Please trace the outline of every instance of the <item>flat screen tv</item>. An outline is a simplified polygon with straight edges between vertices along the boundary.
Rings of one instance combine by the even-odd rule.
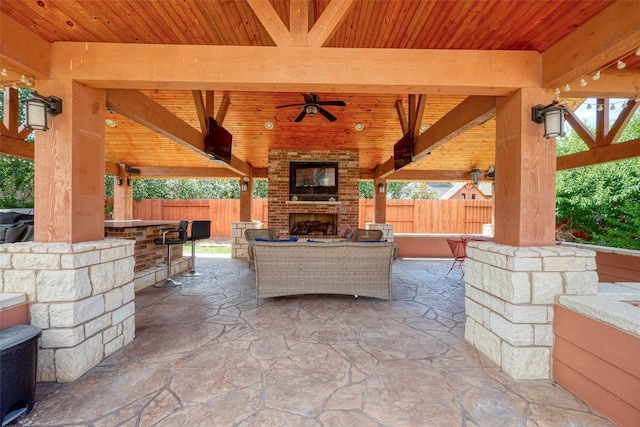
[[[311,201],[328,201],[332,199],[337,201],[338,197],[338,162],[290,162],[290,197],[292,200]]]
[[[208,119],[207,134],[205,138],[205,148],[206,152],[217,160],[223,161],[227,164],[231,162],[232,136],[229,132],[217,123],[215,119],[209,117]]]
[[[413,136],[411,131],[405,134],[394,146],[394,168],[396,171],[409,164],[413,161]]]

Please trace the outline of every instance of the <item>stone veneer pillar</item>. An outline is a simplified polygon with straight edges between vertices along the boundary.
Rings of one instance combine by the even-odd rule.
[[[252,221],[248,222],[233,222],[231,231],[232,241],[232,258],[248,258],[248,243],[244,235],[244,231],[247,229],[254,229],[263,228],[263,223],[260,221]]]
[[[105,358],[134,339],[135,331],[134,278],[134,240],[109,239],[71,244],[63,243],[24,242],[0,245],[0,292],[24,292],[29,298],[31,324],[44,329],[39,343],[37,374],[37,381],[74,381]]]
[[[393,241],[394,237],[394,231],[393,224],[389,223],[379,224],[380,223],[367,222],[365,224],[365,228],[371,230],[383,230],[383,239],[390,241]]]
[[[465,266],[465,278],[466,282],[465,303],[467,317],[465,327],[465,339],[473,345],[515,379],[550,379],[552,374],[551,368],[552,352],[554,341],[553,322],[555,296],[568,294],[579,295],[592,295],[597,293],[598,277],[596,272],[595,251],[557,246],[543,247],[515,247],[488,242],[468,242]]]

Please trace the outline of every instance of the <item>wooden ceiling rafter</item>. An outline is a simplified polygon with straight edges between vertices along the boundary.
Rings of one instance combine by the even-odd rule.
[[[138,90],[116,89],[108,89],[106,98],[107,108],[137,122],[169,139],[197,152],[203,156],[210,157],[205,154],[204,139],[203,134],[156,102]],[[251,167],[232,155],[231,163],[223,165],[240,175],[251,175]]]

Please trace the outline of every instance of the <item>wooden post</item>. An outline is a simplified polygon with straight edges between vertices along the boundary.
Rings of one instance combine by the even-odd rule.
[[[552,91],[524,88],[507,97],[498,97],[496,101],[496,152],[495,175],[495,242],[513,246],[538,246],[553,245],[555,241],[555,195],[556,151],[555,139],[547,139],[543,137],[544,130],[542,125],[531,122],[531,107],[538,104],[548,105],[554,98]]]
[[[128,220],[133,219],[133,181],[126,173],[124,164],[118,164],[119,175],[114,177],[114,214],[113,219],[120,220]]]
[[[91,88],[80,83],[69,80],[38,80],[38,92],[44,96],[56,96],[62,99],[62,113],[56,116],[47,116],[51,128],[46,131],[37,131],[35,139],[35,198],[36,202],[34,240],[41,242],[57,242],[74,243],[104,239],[105,110],[106,90]]]
[[[377,224],[382,224],[386,223],[386,209],[387,183],[385,179],[375,179],[373,187],[374,193],[374,203],[373,222]],[[384,187],[384,192],[380,193],[379,189],[380,184]]]
[[[250,222],[252,219],[253,181],[250,177],[243,177],[239,179],[240,189],[240,222]],[[246,190],[243,190],[243,185],[247,184],[246,185]]]

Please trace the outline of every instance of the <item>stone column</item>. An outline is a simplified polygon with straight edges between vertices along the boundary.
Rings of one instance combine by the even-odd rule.
[[[73,244],[26,242],[0,245],[0,292],[24,292],[29,298],[31,323],[43,329],[39,343],[37,381],[73,381],[98,364],[106,357],[133,340],[135,334],[134,275],[134,240],[111,239]]]
[[[232,258],[248,258],[248,243],[244,236],[244,230],[249,229],[263,228],[263,223],[259,221],[251,221],[249,222],[233,222],[232,225],[231,235],[232,237]]]
[[[598,278],[596,271],[595,252],[584,249],[555,246],[537,247],[516,247],[488,242],[468,242],[465,266],[465,305],[467,317],[464,338],[515,379],[551,379],[551,360],[554,341],[553,322],[554,301],[557,295],[592,295],[597,292]]]
[[[394,237],[394,233],[393,224],[389,223],[383,223],[367,222],[364,227],[369,230],[383,230],[383,238],[389,241],[393,241]]]

